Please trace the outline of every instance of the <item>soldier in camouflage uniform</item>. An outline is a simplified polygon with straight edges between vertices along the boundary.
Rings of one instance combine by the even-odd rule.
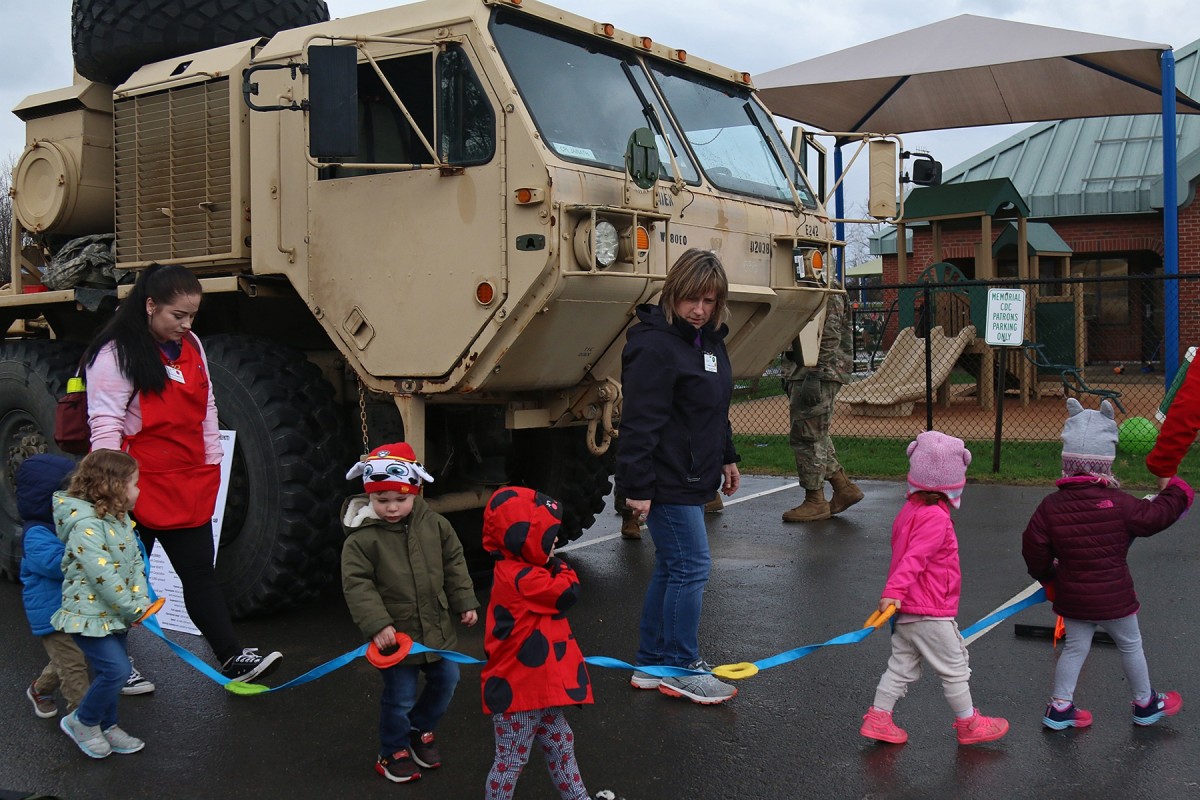
[[[836,396],[852,371],[852,332],[849,318],[847,297],[843,294],[830,294],[826,302],[826,314],[822,330],[817,366],[805,368],[797,338],[792,351],[782,354],[782,371],[790,405],[790,429],[789,440],[795,455],[800,485],[805,491],[805,499],[802,504],[783,513],[783,522],[803,522],[827,519],[861,500],[864,494],[846,475],[838,459],[829,432]],[[833,486],[833,496],[828,502],[825,498],[823,486],[827,480]]]

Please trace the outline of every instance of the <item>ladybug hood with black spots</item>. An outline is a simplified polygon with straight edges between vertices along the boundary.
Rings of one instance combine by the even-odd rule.
[[[505,487],[495,491],[484,509],[483,548],[496,559],[492,590],[486,617],[485,648],[488,660],[481,674],[484,712],[489,713],[514,712],[593,702],[590,680],[580,648],[567,621],[566,612],[577,600],[579,582],[575,571],[551,554],[561,524],[562,510],[558,501],[526,487]]]

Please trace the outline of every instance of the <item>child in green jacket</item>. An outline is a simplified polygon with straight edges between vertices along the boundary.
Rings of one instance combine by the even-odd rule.
[[[88,757],[103,758],[113,753],[135,753],[144,747],[143,741],[126,733],[117,724],[118,698],[132,670],[125,645],[129,628],[145,619],[151,602],[138,538],[128,514],[138,500],[138,464],[131,456],[117,450],[99,449],[88,454],[74,471],[68,490],[53,494],[53,513],[58,537],[66,544],[63,559],[62,607],[50,618],[54,629],[72,635],[92,670],[94,678],[78,707],[60,720],[60,727]]]
[[[476,624],[478,604],[459,540],[447,519],[432,511],[418,493],[423,482],[434,480],[405,442],[378,447],[349,469],[347,480],[362,476],[366,495],[351,496],[343,505],[342,522],[347,537],[342,552],[342,582],[347,605],[361,632],[382,652],[396,647],[398,632],[432,649],[453,649],[458,644],[450,611],[467,627]],[[385,687],[381,698],[380,753],[374,770],[390,781],[401,783],[421,778],[420,768],[433,769],[442,765],[433,733],[448,706],[459,679],[458,665],[435,655],[422,652],[381,671]],[[426,684],[418,696],[418,678],[423,672]]]

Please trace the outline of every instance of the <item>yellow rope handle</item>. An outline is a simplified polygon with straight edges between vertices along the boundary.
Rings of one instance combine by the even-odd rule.
[[[712,668],[712,674],[718,677],[733,680],[739,680],[753,676],[759,672],[759,668],[754,663],[748,662],[739,662],[741,663],[728,664],[716,666]]]
[[[160,597],[155,599],[142,615],[138,618],[137,622],[139,623],[143,622],[150,617],[154,615],[162,608],[165,603],[165,598]]]
[[[869,627],[878,628],[895,614],[896,610],[896,605],[890,605],[886,611],[882,612],[877,610],[872,613],[863,626],[865,628]]]

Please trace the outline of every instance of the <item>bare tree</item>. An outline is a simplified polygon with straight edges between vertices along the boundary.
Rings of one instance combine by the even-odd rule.
[[[884,228],[882,221],[870,223],[847,223],[845,229],[846,246],[845,251],[845,265],[854,266],[872,259],[869,246],[870,238]],[[859,205],[851,215],[864,219],[868,218],[868,209],[865,202]]]
[[[8,282],[11,278],[10,270],[11,262],[11,235],[13,219],[13,202],[10,192],[12,184],[12,175],[15,168],[15,158],[10,154],[0,167],[0,282]]]

